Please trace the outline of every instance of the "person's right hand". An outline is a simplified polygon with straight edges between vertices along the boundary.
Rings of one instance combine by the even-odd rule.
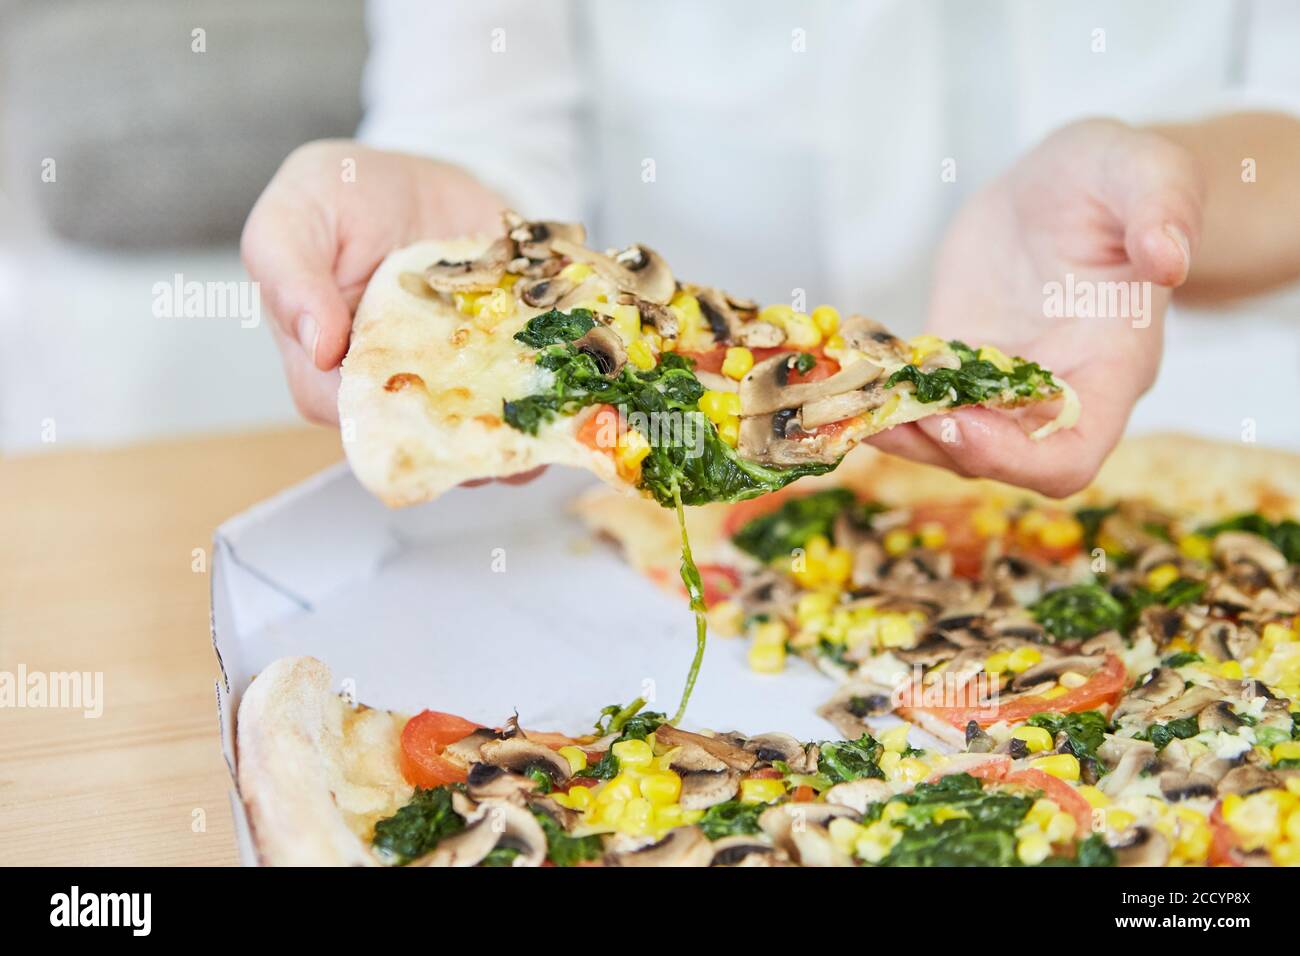
[[[304,417],[321,423],[337,423],[338,366],[347,350],[353,313],[372,273],[389,251],[417,240],[499,232],[502,200],[463,170],[425,158],[376,150],[352,141],[320,141],[301,146],[287,157],[251,211],[241,237],[241,256],[273,317],[273,329],[295,404]]]

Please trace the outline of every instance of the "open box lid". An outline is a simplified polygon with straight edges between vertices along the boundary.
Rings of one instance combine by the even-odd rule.
[[[526,486],[497,484],[455,490],[434,502],[411,509],[388,510],[359,485],[345,464],[337,465],[225,522],[215,534],[212,574],[212,635],[222,672],[216,690],[224,755],[235,775],[234,724],[240,697],[256,673],[279,656],[312,655],[329,665],[339,688],[361,702],[409,713],[432,707],[496,725],[517,711],[528,726],[580,734],[588,729],[602,706],[649,695],[652,709],[674,711],[694,649],[694,622],[685,600],[666,595],[623,563],[614,547],[594,540],[568,506],[594,479],[580,472],[555,467]],[[713,635],[684,726],[756,733],[778,729],[808,740],[839,736],[814,711],[833,691],[832,681],[797,659],[778,677],[756,674],[747,666],[744,642]],[[243,861],[255,862],[241,800],[231,794]]]

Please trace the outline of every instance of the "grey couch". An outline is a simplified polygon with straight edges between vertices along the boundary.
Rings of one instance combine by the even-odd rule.
[[[0,0],[0,188],[20,207],[34,210],[53,233],[70,242],[119,249],[203,247],[234,242],[249,208],[281,160],[296,145],[314,138],[351,135],[360,119],[360,80],[366,49],[361,0]],[[53,158],[60,189],[41,188],[42,162]],[[194,31],[202,29],[206,52],[194,52]]]

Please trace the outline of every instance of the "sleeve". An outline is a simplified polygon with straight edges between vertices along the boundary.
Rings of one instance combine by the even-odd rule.
[[[578,139],[581,102],[574,0],[549,0],[545,3],[518,0],[475,0],[453,3],[430,3],[425,0],[370,0],[366,13],[371,47],[363,81],[365,116],[357,136],[367,144],[381,148],[424,155],[464,167],[529,218],[582,219],[586,198],[580,185]]]

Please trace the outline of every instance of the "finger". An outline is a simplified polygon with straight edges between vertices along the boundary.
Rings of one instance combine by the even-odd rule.
[[[353,314],[338,286],[333,270],[338,246],[333,230],[297,209],[290,209],[274,198],[263,197],[250,216],[241,239],[241,255],[248,271],[258,285],[279,327],[292,339],[315,367],[326,371],[338,365],[346,351]]]
[[[1181,286],[1190,272],[1192,254],[1199,241],[1204,188],[1199,170],[1186,150],[1154,134],[1138,134],[1123,139],[1124,145],[1107,157],[1106,172],[1109,195],[1124,226],[1124,249],[1137,274],[1137,279],[1168,287]]]
[[[952,470],[955,466],[951,457],[914,423],[897,426],[869,437],[866,442],[881,451],[918,462]]]
[[[338,394],[341,372],[336,368],[325,372],[316,367],[294,339],[278,326],[272,325],[284,368],[286,381],[296,408],[305,419],[318,424],[339,425]]]

